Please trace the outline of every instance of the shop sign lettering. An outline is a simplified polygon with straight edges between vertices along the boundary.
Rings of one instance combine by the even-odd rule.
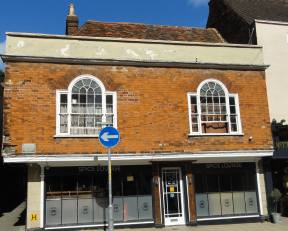
[[[242,168],[242,164],[240,163],[212,163],[210,164],[206,164],[206,168],[210,169],[211,168],[218,169],[222,169],[237,168]]]
[[[78,167],[78,171],[81,172],[107,172],[108,170],[107,166],[90,166],[88,167]],[[118,166],[112,166],[112,171],[115,172],[120,172],[120,167]]]

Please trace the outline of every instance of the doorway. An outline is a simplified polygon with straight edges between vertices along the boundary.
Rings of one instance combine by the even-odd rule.
[[[185,213],[183,197],[183,183],[182,179],[181,168],[175,167],[171,168],[162,168],[162,193],[163,201],[164,217],[165,225],[181,225],[185,224]]]

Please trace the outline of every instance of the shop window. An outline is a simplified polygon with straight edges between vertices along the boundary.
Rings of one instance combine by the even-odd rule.
[[[222,169],[220,164],[213,170],[205,168],[206,165],[200,165],[197,167],[201,170],[195,171],[196,206],[197,214],[198,218],[225,216],[245,215],[258,214],[258,204],[257,193],[256,174],[252,167],[256,166],[252,164],[247,164],[242,166],[248,166],[247,169],[238,167],[227,170]]]
[[[82,224],[103,223],[108,221],[108,180],[107,167],[95,167],[81,168],[81,172],[75,168],[50,168],[46,174],[46,226],[53,226]],[[153,220],[152,204],[151,185],[152,171],[151,166],[136,166],[124,167],[114,166],[112,173],[112,179],[114,222],[135,222],[145,220]]]
[[[217,80],[209,79],[201,83],[198,88],[197,93],[188,93],[189,122],[190,126],[190,135],[200,135],[235,134],[241,134],[241,127],[239,107],[238,95],[229,93],[224,84]]]
[[[71,82],[67,90],[58,90],[56,99],[57,111],[57,118],[56,135],[61,136],[97,136],[103,126],[117,126],[116,115],[116,92],[112,92],[106,91],[104,85],[96,77],[88,75],[78,77]]]

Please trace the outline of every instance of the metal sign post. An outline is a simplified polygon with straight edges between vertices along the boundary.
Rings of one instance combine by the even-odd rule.
[[[109,197],[108,216],[109,220],[108,221],[108,229],[109,231],[113,231],[113,210],[112,191],[112,173],[111,154],[111,148],[117,145],[120,139],[120,135],[118,131],[118,130],[113,127],[105,127],[100,131],[99,136],[99,140],[102,145],[106,148],[108,149],[108,185]]]
[[[109,220],[108,227],[109,231],[113,231],[113,210],[112,193],[112,175],[111,158],[111,151],[109,147],[108,150],[108,183],[109,199],[109,205],[108,209],[109,215],[108,214]]]

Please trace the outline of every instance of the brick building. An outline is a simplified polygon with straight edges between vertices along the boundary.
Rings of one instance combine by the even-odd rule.
[[[117,127],[121,135],[121,140],[118,146],[112,149],[114,226],[150,224],[157,226],[186,224],[191,225],[207,221],[231,219],[263,219],[267,214],[266,195],[261,161],[263,157],[272,155],[272,144],[265,81],[264,65],[261,46],[227,44],[215,29],[205,29],[124,23],[109,23],[90,21],[78,28],[78,19],[71,6],[66,27],[66,35],[52,35],[17,33],[7,33],[6,55],[1,56],[6,65],[4,100],[5,134],[10,143],[4,150],[4,162],[28,165],[27,190],[27,229],[42,228],[50,229],[103,226],[107,220],[107,151],[102,147],[97,138],[101,128],[106,125]]]
[[[209,15],[207,23],[207,27],[212,27],[217,29],[226,41],[235,43],[248,44],[248,43],[263,46],[263,51],[264,63],[270,65],[266,72],[266,81],[269,109],[272,128],[274,145],[275,151],[272,159],[267,159],[266,164],[266,180],[269,195],[273,188],[278,188],[283,195],[282,201],[283,206],[279,206],[282,215],[288,216],[288,127],[287,123],[288,119],[288,105],[287,96],[288,81],[287,77],[288,69],[287,65],[288,55],[288,1],[272,0],[257,0],[253,1],[247,0],[211,0],[209,3]]]

